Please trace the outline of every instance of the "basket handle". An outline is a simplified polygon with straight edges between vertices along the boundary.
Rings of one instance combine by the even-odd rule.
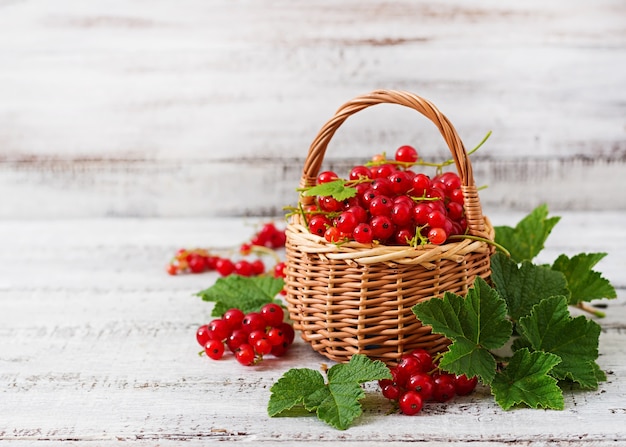
[[[464,196],[464,205],[468,228],[468,233],[474,236],[487,237],[484,219],[473,175],[472,165],[463,143],[451,123],[431,102],[412,93],[404,91],[386,90],[377,90],[367,94],[358,96],[342,105],[335,114],[320,130],[311,145],[305,162],[300,183],[301,188],[314,186],[321,167],[328,144],[337,130],[348,117],[368,107],[379,104],[397,104],[411,108],[419,112],[432,121],[438,128],[452,154],[461,183]],[[308,205],[313,201],[313,197],[301,195],[300,200],[303,205]]]

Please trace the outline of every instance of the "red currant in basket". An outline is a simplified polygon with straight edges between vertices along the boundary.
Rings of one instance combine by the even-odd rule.
[[[418,158],[418,154],[416,149],[409,145],[405,145],[400,147],[396,150],[395,156],[395,160],[399,162],[408,163],[413,163],[417,162]]]
[[[353,232],[358,223],[356,215],[352,212],[348,211],[344,211],[336,218],[335,225],[340,232],[350,234]]]
[[[443,244],[446,240],[447,239],[447,235],[444,229],[439,227],[437,227],[429,230],[428,235],[429,242],[435,245],[439,245]]]
[[[320,184],[326,183],[338,179],[338,175],[335,172],[331,171],[326,171],[319,173],[317,179],[317,183]]]

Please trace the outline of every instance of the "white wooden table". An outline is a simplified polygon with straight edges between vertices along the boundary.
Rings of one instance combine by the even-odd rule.
[[[3,220],[0,225],[0,445],[126,445],[203,445],[219,441],[248,441],[256,445],[334,445],[341,441],[353,446],[386,444],[402,445],[411,440],[433,445],[469,442],[476,446],[510,445],[626,445],[626,233],[624,212],[586,213],[552,213],[563,216],[542,255],[547,261],[560,252],[605,251],[610,254],[597,266],[618,290],[619,299],[608,301],[607,317],[602,320],[599,364],[609,376],[596,392],[566,392],[564,411],[517,409],[503,412],[484,389],[445,404],[427,406],[420,416],[387,415],[391,406],[377,391],[376,384],[368,383],[363,415],[346,431],[335,430],[313,417],[268,418],[266,411],[270,386],[291,367],[319,368],[329,362],[298,340],[284,359],[267,360],[257,367],[242,367],[231,358],[213,362],[196,354],[195,328],[209,320],[211,305],[192,295],[217,279],[211,274],[170,277],[163,268],[177,247],[235,247],[252,233],[256,219],[168,219]],[[516,223],[522,214],[487,211],[496,225]]]

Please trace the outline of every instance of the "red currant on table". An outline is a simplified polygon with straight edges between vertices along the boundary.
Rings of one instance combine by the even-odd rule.
[[[221,340],[213,339],[208,341],[205,345],[204,349],[207,356],[214,360],[218,360],[222,358],[225,349],[224,344]]]
[[[275,303],[268,303],[263,306],[260,310],[260,314],[265,321],[267,325],[274,327],[278,326],[283,322],[284,318],[284,313],[283,308],[279,305]]]
[[[469,378],[463,375],[456,376],[445,372],[439,368],[438,361],[440,356],[433,357],[429,352],[423,349],[414,349],[401,357],[396,366],[389,368],[393,379],[383,379],[378,382],[383,396],[397,403],[401,412],[405,414],[418,414],[428,402],[447,402],[455,396],[465,395],[471,393],[477,384],[477,377]]]
[[[418,413],[422,410],[423,404],[423,399],[420,393],[413,391],[407,391],[401,395],[399,399],[399,405],[400,409],[404,414],[409,415],[414,415]]]
[[[289,347],[293,343],[295,334],[291,325],[284,321],[285,312],[281,306],[275,303],[267,303],[257,312],[251,312],[244,314],[241,310],[233,308],[226,311],[221,318],[216,318],[208,324],[200,326],[196,332],[196,339],[203,348],[203,352],[209,358],[217,360],[224,356],[225,347],[234,354],[237,361],[244,365],[253,365],[258,363],[266,356],[270,355],[277,357],[285,355]]]

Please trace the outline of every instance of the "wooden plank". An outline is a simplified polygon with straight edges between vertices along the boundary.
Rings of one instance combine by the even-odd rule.
[[[434,101],[452,120],[469,147],[493,130],[491,142],[475,160],[481,179],[495,188],[485,193],[488,205],[521,208],[537,198],[566,209],[626,209],[624,198],[596,194],[580,182],[610,179],[609,190],[622,189],[625,158],[624,122],[626,51],[622,29],[626,12],[620,0],[602,0],[590,4],[560,0],[548,3],[535,0],[518,5],[484,2],[442,1],[435,7],[425,1],[381,1],[257,2],[189,1],[185,9],[157,0],[148,8],[141,2],[108,2],[106,6],[72,0],[34,7],[27,2],[2,2],[0,56],[0,187],[3,196],[0,217],[204,216],[273,214],[291,199],[306,150],[317,131],[343,101],[376,88],[409,89]],[[330,162],[342,164],[408,143],[416,144],[427,158],[441,157],[446,151],[436,130],[409,111],[375,110],[351,119],[328,154]],[[248,179],[244,194],[234,178]],[[519,195],[519,188],[532,189]]]
[[[560,252],[609,251],[599,268],[618,288],[619,299],[609,301],[601,338],[599,363],[609,376],[596,392],[567,391],[565,411],[518,410],[503,412],[483,387],[470,396],[441,405],[430,405],[419,418],[387,414],[391,407],[368,383],[363,416],[347,431],[337,431],[311,417],[269,418],[265,412],[270,386],[290,367],[320,368],[322,363],[332,364],[298,340],[286,358],[266,361],[256,368],[243,368],[230,359],[217,362],[198,357],[194,334],[196,327],[210,318],[210,305],[191,295],[216,279],[211,274],[170,277],[162,270],[170,255],[180,246],[237,247],[257,226],[260,219],[115,219],[36,221],[0,220],[0,266],[0,387],[4,390],[0,405],[0,445],[78,445],[86,443],[144,445],[199,445],[215,441],[247,441],[262,445],[318,445],[341,442],[367,447],[385,442],[392,446],[416,440],[434,445],[472,443],[482,446],[565,444],[569,445],[608,446],[626,444],[624,417],[625,380],[626,288],[623,213],[601,213],[605,239],[588,229],[599,217],[590,213],[564,213],[543,254],[546,263]],[[515,224],[521,215],[514,213],[495,213],[491,217],[496,224]]]

